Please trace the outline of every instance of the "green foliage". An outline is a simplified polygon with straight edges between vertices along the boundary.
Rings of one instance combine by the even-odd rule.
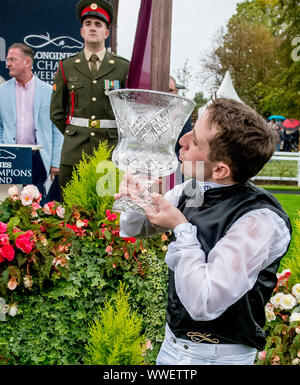
[[[290,282],[291,274],[290,270],[284,270],[278,277],[277,285],[269,302],[266,306],[266,311],[267,321],[265,326],[266,336],[266,342],[265,351],[258,353],[257,365],[300,365],[300,306],[296,303],[300,300],[299,293],[299,282],[295,286]],[[298,290],[294,289],[298,286]]]
[[[68,207],[75,206],[82,207],[90,212],[91,216],[95,216],[95,220],[102,220],[105,216],[105,210],[111,207],[114,201],[113,194],[118,191],[119,179],[119,172],[114,165],[109,159],[111,154],[112,149],[108,147],[107,142],[100,142],[98,147],[91,156],[84,154],[83,158],[79,164],[75,166],[71,181],[67,185],[64,190],[64,205]]]
[[[162,241],[161,236],[142,242],[138,240],[136,244],[123,241],[123,245],[128,251],[128,259],[118,254],[109,256],[105,251],[107,246],[111,244],[111,239],[99,238],[99,233],[93,230],[91,234],[78,238],[72,243],[67,277],[54,273],[43,289],[14,295],[14,301],[18,303],[19,313],[14,317],[6,316],[6,322],[1,322],[0,345],[0,355],[10,358],[9,364],[30,365],[78,365],[84,363],[83,359],[86,354],[85,347],[89,340],[89,323],[97,317],[99,307],[118,290],[120,280],[124,282],[130,292],[130,303],[134,311],[143,316],[142,330],[146,337],[152,340],[153,352],[158,351],[164,334],[165,313],[167,286],[167,270],[164,261],[164,253],[162,249],[166,242]],[[147,362],[151,364],[155,363],[155,357],[150,351],[146,358]],[[121,244],[122,240],[115,238],[115,247]],[[133,249],[137,249],[134,256]]]
[[[201,59],[202,66],[200,75],[204,86],[208,78],[215,88],[210,90],[211,93],[216,91],[226,72],[230,71],[235,89],[242,100],[267,117],[272,114],[279,114],[291,118],[299,118],[300,108],[300,69],[299,50],[294,40],[299,34],[300,12],[300,3],[296,0],[249,0],[237,3],[237,12],[230,19],[224,31],[219,31],[211,51],[205,53]]]
[[[282,260],[280,266],[280,271],[287,269],[290,269],[293,273],[290,280],[291,284],[293,285],[300,282],[300,220],[298,217],[293,223],[293,236],[292,240],[291,249],[288,255],[285,256]]]
[[[86,347],[87,351],[87,355],[84,362],[89,365],[139,365],[143,363],[142,348],[142,343],[145,341],[141,335],[142,323],[142,317],[130,309],[129,300],[129,296],[125,288],[124,284],[121,283],[117,293],[109,300],[104,303],[103,307],[99,309],[98,318],[93,321],[89,327],[90,339]]]
[[[23,293],[27,291],[38,290],[42,288],[44,281],[48,279],[53,272],[60,270],[60,274],[66,274],[67,258],[66,246],[67,242],[71,242],[75,234],[66,227],[62,219],[58,214],[62,208],[59,203],[52,202],[47,215],[44,209],[39,206],[39,199],[34,198],[32,203],[24,206],[18,194],[13,197],[8,197],[0,204],[0,221],[2,226],[0,244],[0,296],[11,298],[11,305],[13,305],[13,293],[18,292]],[[38,191],[34,186],[27,186],[27,191],[32,190],[36,197],[40,195]],[[9,257],[5,255],[3,251],[5,247],[10,247],[10,253]],[[72,209],[68,215],[70,219],[72,215]],[[54,265],[60,260],[58,268]],[[25,187],[21,194],[25,191]],[[63,259],[65,263],[61,263]]]
[[[17,304],[18,314],[13,312],[6,314],[6,321],[1,321],[0,346],[0,364],[23,365],[83,365],[86,354],[85,346],[90,342],[90,322],[97,318],[99,309],[103,308],[108,298],[112,298],[118,290],[120,281],[127,285],[129,296],[128,301],[135,314],[143,318],[141,322],[142,333],[148,340],[147,346],[153,346],[153,350],[148,349],[145,354],[145,362],[153,365],[164,335],[165,315],[168,275],[164,257],[168,241],[167,235],[154,237],[146,240],[120,238],[119,231],[118,216],[110,212],[112,197],[103,195],[103,190],[107,190],[109,178],[114,178],[116,174],[112,163],[107,163],[109,152],[103,143],[93,158],[85,158],[78,168],[71,183],[66,187],[66,200],[67,206],[64,218],[60,220],[66,224],[57,228],[53,225],[54,215],[41,214],[46,225],[46,233],[53,242],[49,246],[54,254],[54,271],[41,286],[35,285],[29,290],[14,290],[13,304]],[[10,205],[3,204],[0,214],[3,221],[7,221],[13,216]],[[19,226],[26,230],[29,224],[20,217]],[[101,172],[97,174],[96,165],[100,162],[106,162]],[[63,270],[56,262],[67,262],[67,275]],[[16,226],[16,221],[12,220],[8,226]],[[11,298],[6,297],[7,305],[10,306]],[[43,254],[44,250],[41,244],[38,251]],[[4,286],[5,287],[8,277],[6,273]],[[99,182],[99,176],[105,177]],[[55,204],[51,209],[58,209]],[[61,245],[59,239],[64,241]]]
[[[194,97],[193,100],[196,104],[196,108],[198,111],[198,109],[206,104],[208,100],[205,98],[202,92],[197,92]]]

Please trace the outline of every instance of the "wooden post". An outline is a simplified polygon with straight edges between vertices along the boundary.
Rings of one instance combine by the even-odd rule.
[[[118,20],[118,16],[119,0],[112,0],[111,3],[114,9],[114,20],[111,26],[111,50],[112,52],[117,54],[117,34]]]
[[[151,90],[168,92],[169,88],[170,64],[171,40],[172,14],[172,0],[153,0],[152,5],[152,35],[151,58]]]

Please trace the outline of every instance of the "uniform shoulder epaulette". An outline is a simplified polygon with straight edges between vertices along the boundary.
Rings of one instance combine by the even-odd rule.
[[[125,58],[114,53],[111,54],[118,59],[125,61],[129,63],[129,60]]]
[[[78,55],[78,53],[76,53],[72,55],[64,58],[60,60],[63,62],[66,62],[74,60]]]

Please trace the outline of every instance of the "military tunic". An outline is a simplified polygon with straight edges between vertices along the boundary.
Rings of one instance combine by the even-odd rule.
[[[92,154],[94,149],[98,147],[99,141],[107,140],[109,145],[113,145],[117,144],[118,134],[113,113],[108,96],[105,92],[108,84],[111,89],[118,88],[125,88],[125,84],[129,66],[129,61],[107,51],[99,69],[94,76],[89,68],[83,49],[76,55],[62,61],[59,68],[54,81],[50,112],[50,116],[52,121],[64,135],[64,140],[61,157],[61,165],[73,166],[81,160],[83,151],[87,154]]]

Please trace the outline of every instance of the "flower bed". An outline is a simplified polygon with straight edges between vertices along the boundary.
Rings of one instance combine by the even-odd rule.
[[[277,274],[278,282],[273,294],[269,302],[266,306],[266,323],[267,343],[264,351],[258,353],[257,365],[300,365],[300,282],[290,287],[289,280],[291,276],[291,272],[288,268],[281,273]]]
[[[1,291],[0,310],[2,318],[0,340],[0,361],[6,364],[83,364],[86,351],[85,347],[89,339],[89,324],[97,315],[99,307],[116,292],[121,281],[126,284],[130,292],[130,304],[133,309],[143,316],[143,332],[152,344],[145,357],[146,362],[153,364],[163,338],[167,288],[167,269],[164,263],[164,256],[168,240],[166,235],[143,241],[132,238],[119,238],[119,216],[106,209],[104,218],[100,223],[85,209],[78,207],[62,207],[58,202],[52,202],[42,207],[38,206],[40,197],[31,186],[20,192],[10,190],[10,196],[0,205],[1,256],[0,271]],[[8,245],[12,248],[10,253],[4,249]]]

